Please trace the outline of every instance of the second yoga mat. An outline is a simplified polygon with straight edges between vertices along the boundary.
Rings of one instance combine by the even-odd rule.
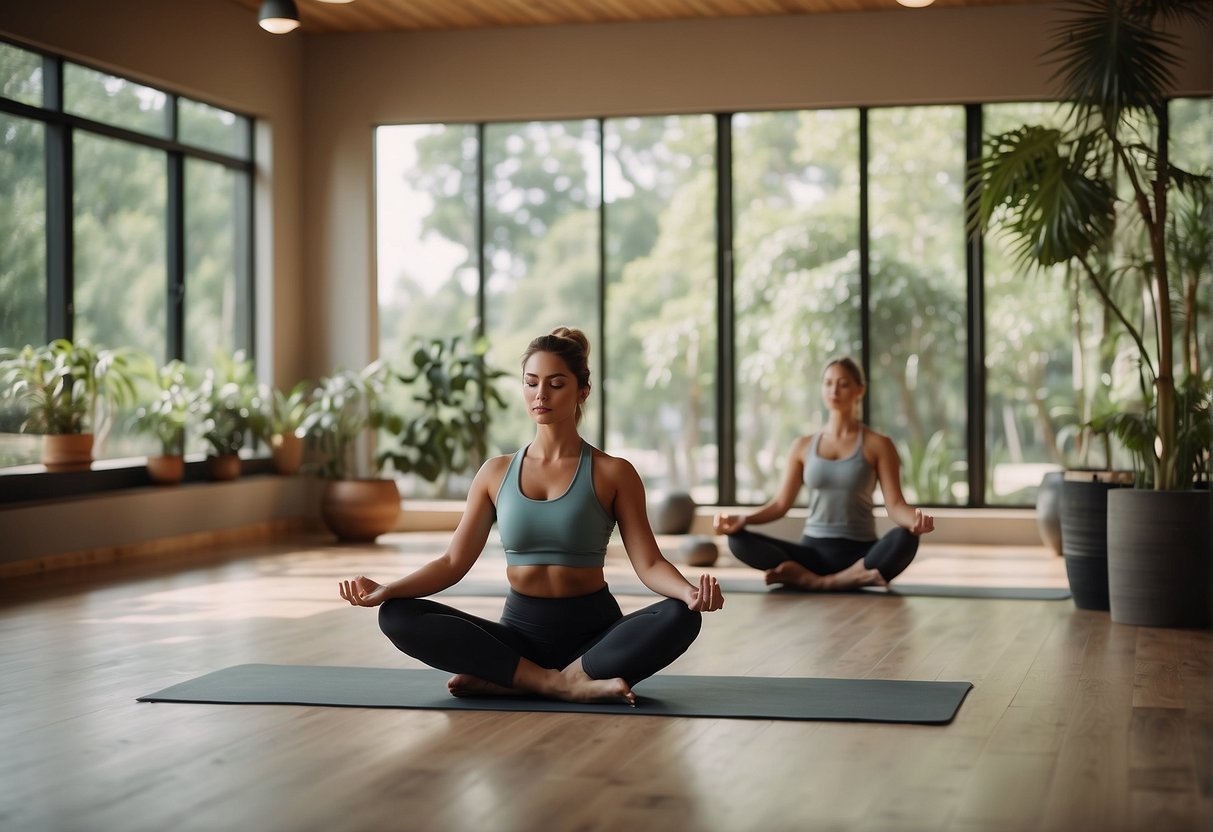
[[[222,669],[140,697],[138,701],[225,704],[276,704],[349,707],[561,712],[684,717],[713,717],[782,720],[829,720],[945,724],[952,720],[972,684],[966,681],[931,681],[773,677],[657,675],[637,684],[638,707],[607,703],[573,703],[530,697],[451,697],[444,686],[450,674],[430,669],[412,669],[263,664],[245,664]]]

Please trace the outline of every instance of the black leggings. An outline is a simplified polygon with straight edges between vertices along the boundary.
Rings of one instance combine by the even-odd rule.
[[[842,571],[862,558],[867,569],[878,569],[885,581],[890,581],[906,569],[914,558],[919,544],[919,537],[900,527],[896,527],[876,541],[859,541],[842,538],[817,538],[805,536],[797,543],[746,530],[729,535],[728,540],[730,550],[737,559],[757,569],[766,570],[774,568],[782,562],[792,560],[817,575],[827,575]]]
[[[544,668],[562,669],[580,657],[584,671],[593,679],[624,678],[630,686],[660,670],[682,655],[698,635],[702,613],[689,609],[684,602],[668,598],[625,616],[606,587],[590,595],[567,598],[537,598],[509,590],[500,622],[493,622],[428,599],[390,599],[381,605],[379,615],[380,628],[400,651],[447,672],[468,674],[510,688],[520,659],[525,658]]]

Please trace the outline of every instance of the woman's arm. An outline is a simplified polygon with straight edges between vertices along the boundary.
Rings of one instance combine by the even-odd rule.
[[[465,576],[482,552],[495,518],[495,506],[491,498],[500,484],[509,457],[499,457],[487,461],[477,473],[469,490],[466,508],[445,553],[406,576],[383,586],[363,576],[339,584],[339,591],[342,598],[357,606],[375,606],[391,598],[410,598],[427,596],[452,586]]]
[[[808,435],[799,438],[794,442],[789,453],[783,480],[775,496],[761,507],[747,515],[731,515],[719,514],[715,515],[713,525],[714,531],[719,534],[731,534],[744,529],[747,525],[768,523],[784,517],[792,505],[803,483],[804,471],[804,451],[812,437]]]
[[[661,595],[685,602],[690,609],[708,612],[720,609],[724,602],[718,582],[708,574],[701,575],[697,586],[692,584],[662,555],[649,523],[643,482],[631,464],[625,460],[604,455],[600,462],[610,473],[610,480],[614,486],[613,510],[627,554],[637,575],[648,588]]]
[[[867,434],[875,453],[875,465],[888,516],[896,523],[916,535],[926,534],[934,529],[934,517],[907,503],[903,494],[900,481],[900,462],[895,446],[887,436],[869,430]]]

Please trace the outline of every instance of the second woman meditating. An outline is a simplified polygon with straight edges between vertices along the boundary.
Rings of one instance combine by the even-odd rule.
[[[748,516],[717,514],[714,519],[714,531],[728,535],[729,550],[741,561],[764,572],[766,582],[808,591],[848,590],[868,585],[885,585],[909,566],[918,549],[919,536],[934,530],[934,517],[906,503],[900,485],[900,462],[891,439],[866,427],[859,419],[858,408],[865,391],[864,374],[851,357],[838,357],[827,363],[822,380],[822,394],[829,413],[826,426],[819,432],[798,438],[791,447],[781,488],[772,499]],[[811,490],[803,537],[798,543],[750,531],[747,526],[772,522],[786,516],[803,484]],[[878,539],[873,513],[873,493],[879,480],[887,514],[898,526]]]
[[[579,436],[578,425],[590,390],[589,343],[582,331],[561,327],[530,342],[522,361],[522,395],[536,430],[533,441],[517,453],[488,460],[472,480],[465,512],[445,553],[408,575],[386,585],[362,576],[340,583],[340,596],[355,606],[380,606],[379,626],[398,649],[434,667],[454,673],[447,686],[454,696],[530,693],[571,701],[620,701],[636,705],[632,686],[663,668],[683,654],[699,633],[702,613],[720,609],[724,602],[717,580],[705,573],[692,585],[660,552],[648,521],[644,485],[631,463],[591,447]],[[423,598],[458,583],[480,556],[495,521],[505,550],[510,588],[499,623]],[[608,589],[603,570],[607,545],[616,524],[631,564],[644,585],[666,599],[625,616]]]

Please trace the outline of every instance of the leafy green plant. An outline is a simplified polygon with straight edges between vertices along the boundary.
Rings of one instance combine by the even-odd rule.
[[[276,434],[288,435],[302,435],[302,426],[309,412],[312,384],[307,381],[299,381],[288,393],[275,388],[262,393],[263,398],[270,400],[270,414],[266,439]]]
[[[242,350],[231,355],[217,354],[213,366],[204,370],[198,386],[197,398],[202,434],[215,456],[238,453],[243,447],[250,432],[254,437],[261,435],[268,420],[265,403],[255,377],[252,363]]]
[[[1140,412],[1152,411],[1156,439],[1143,446],[1154,470],[1149,480],[1160,491],[1191,486],[1182,458],[1184,419],[1177,409],[1173,307],[1182,307],[1193,326],[1183,332],[1182,366],[1188,376],[1202,377],[1188,357],[1195,350],[1196,284],[1208,270],[1208,257],[1179,255],[1193,248],[1184,241],[1190,230],[1176,220],[1172,196],[1188,193],[1199,211],[1207,211],[1209,176],[1183,171],[1170,162],[1167,139],[1167,92],[1172,86],[1176,39],[1156,27],[1163,20],[1189,20],[1203,24],[1201,4],[1190,0],[1079,0],[1071,4],[1072,16],[1061,23],[1051,52],[1058,65],[1061,98],[1073,105],[1066,129],[1027,125],[990,138],[985,155],[970,169],[976,230],[986,230],[997,217],[1025,270],[1065,263],[1076,266],[1135,346],[1142,391]],[[1139,243],[1120,267],[1112,262],[1113,236],[1121,228],[1120,240]],[[1128,299],[1153,298],[1140,312],[1148,321],[1144,326]],[[1181,281],[1190,287],[1180,298],[1174,289]],[[1120,199],[1122,185],[1130,198]],[[1171,273],[1187,267],[1185,276]]]
[[[1175,466],[1178,477],[1185,482],[1209,482],[1211,478],[1213,438],[1213,384],[1190,375],[1176,390],[1177,442],[1175,453]],[[1133,458],[1135,483],[1139,487],[1154,488],[1155,465],[1158,430],[1158,410],[1156,400],[1150,398],[1142,411],[1122,411],[1108,414],[1091,421],[1094,429],[1108,432],[1117,437]]]
[[[0,382],[5,396],[24,406],[26,417],[21,428],[27,432],[50,434],[75,434],[92,432],[98,445],[102,443],[111,426],[115,411],[135,399],[135,382],[147,357],[132,349],[100,349],[83,341],[57,339],[43,346],[27,345],[19,349],[7,348],[0,350]]]
[[[412,356],[412,372],[396,376],[401,382],[411,387],[414,401],[420,404],[420,413],[404,421],[398,449],[385,451],[378,457],[381,466],[389,462],[401,473],[414,473],[431,483],[450,473],[463,472],[479,464],[487,456],[489,428],[494,408],[505,409],[505,403],[490,382],[506,373],[489,367],[484,356],[488,347],[482,339],[466,349],[459,335],[448,339],[419,340]]]
[[[359,439],[369,438],[370,432],[381,428],[393,433],[400,433],[403,420],[384,402],[384,393],[391,376],[387,366],[376,360],[360,371],[343,370],[321,380],[312,395],[312,402],[299,428],[312,440],[324,457],[318,472],[321,477],[340,480],[357,478],[361,471],[355,456]],[[376,463],[376,474],[382,466],[381,462]]]
[[[150,400],[136,411],[132,424],[135,430],[152,435],[160,441],[162,455],[183,455],[187,428],[197,408],[197,394],[193,382],[193,370],[180,360],[173,360],[156,371],[152,380],[155,386]]]

